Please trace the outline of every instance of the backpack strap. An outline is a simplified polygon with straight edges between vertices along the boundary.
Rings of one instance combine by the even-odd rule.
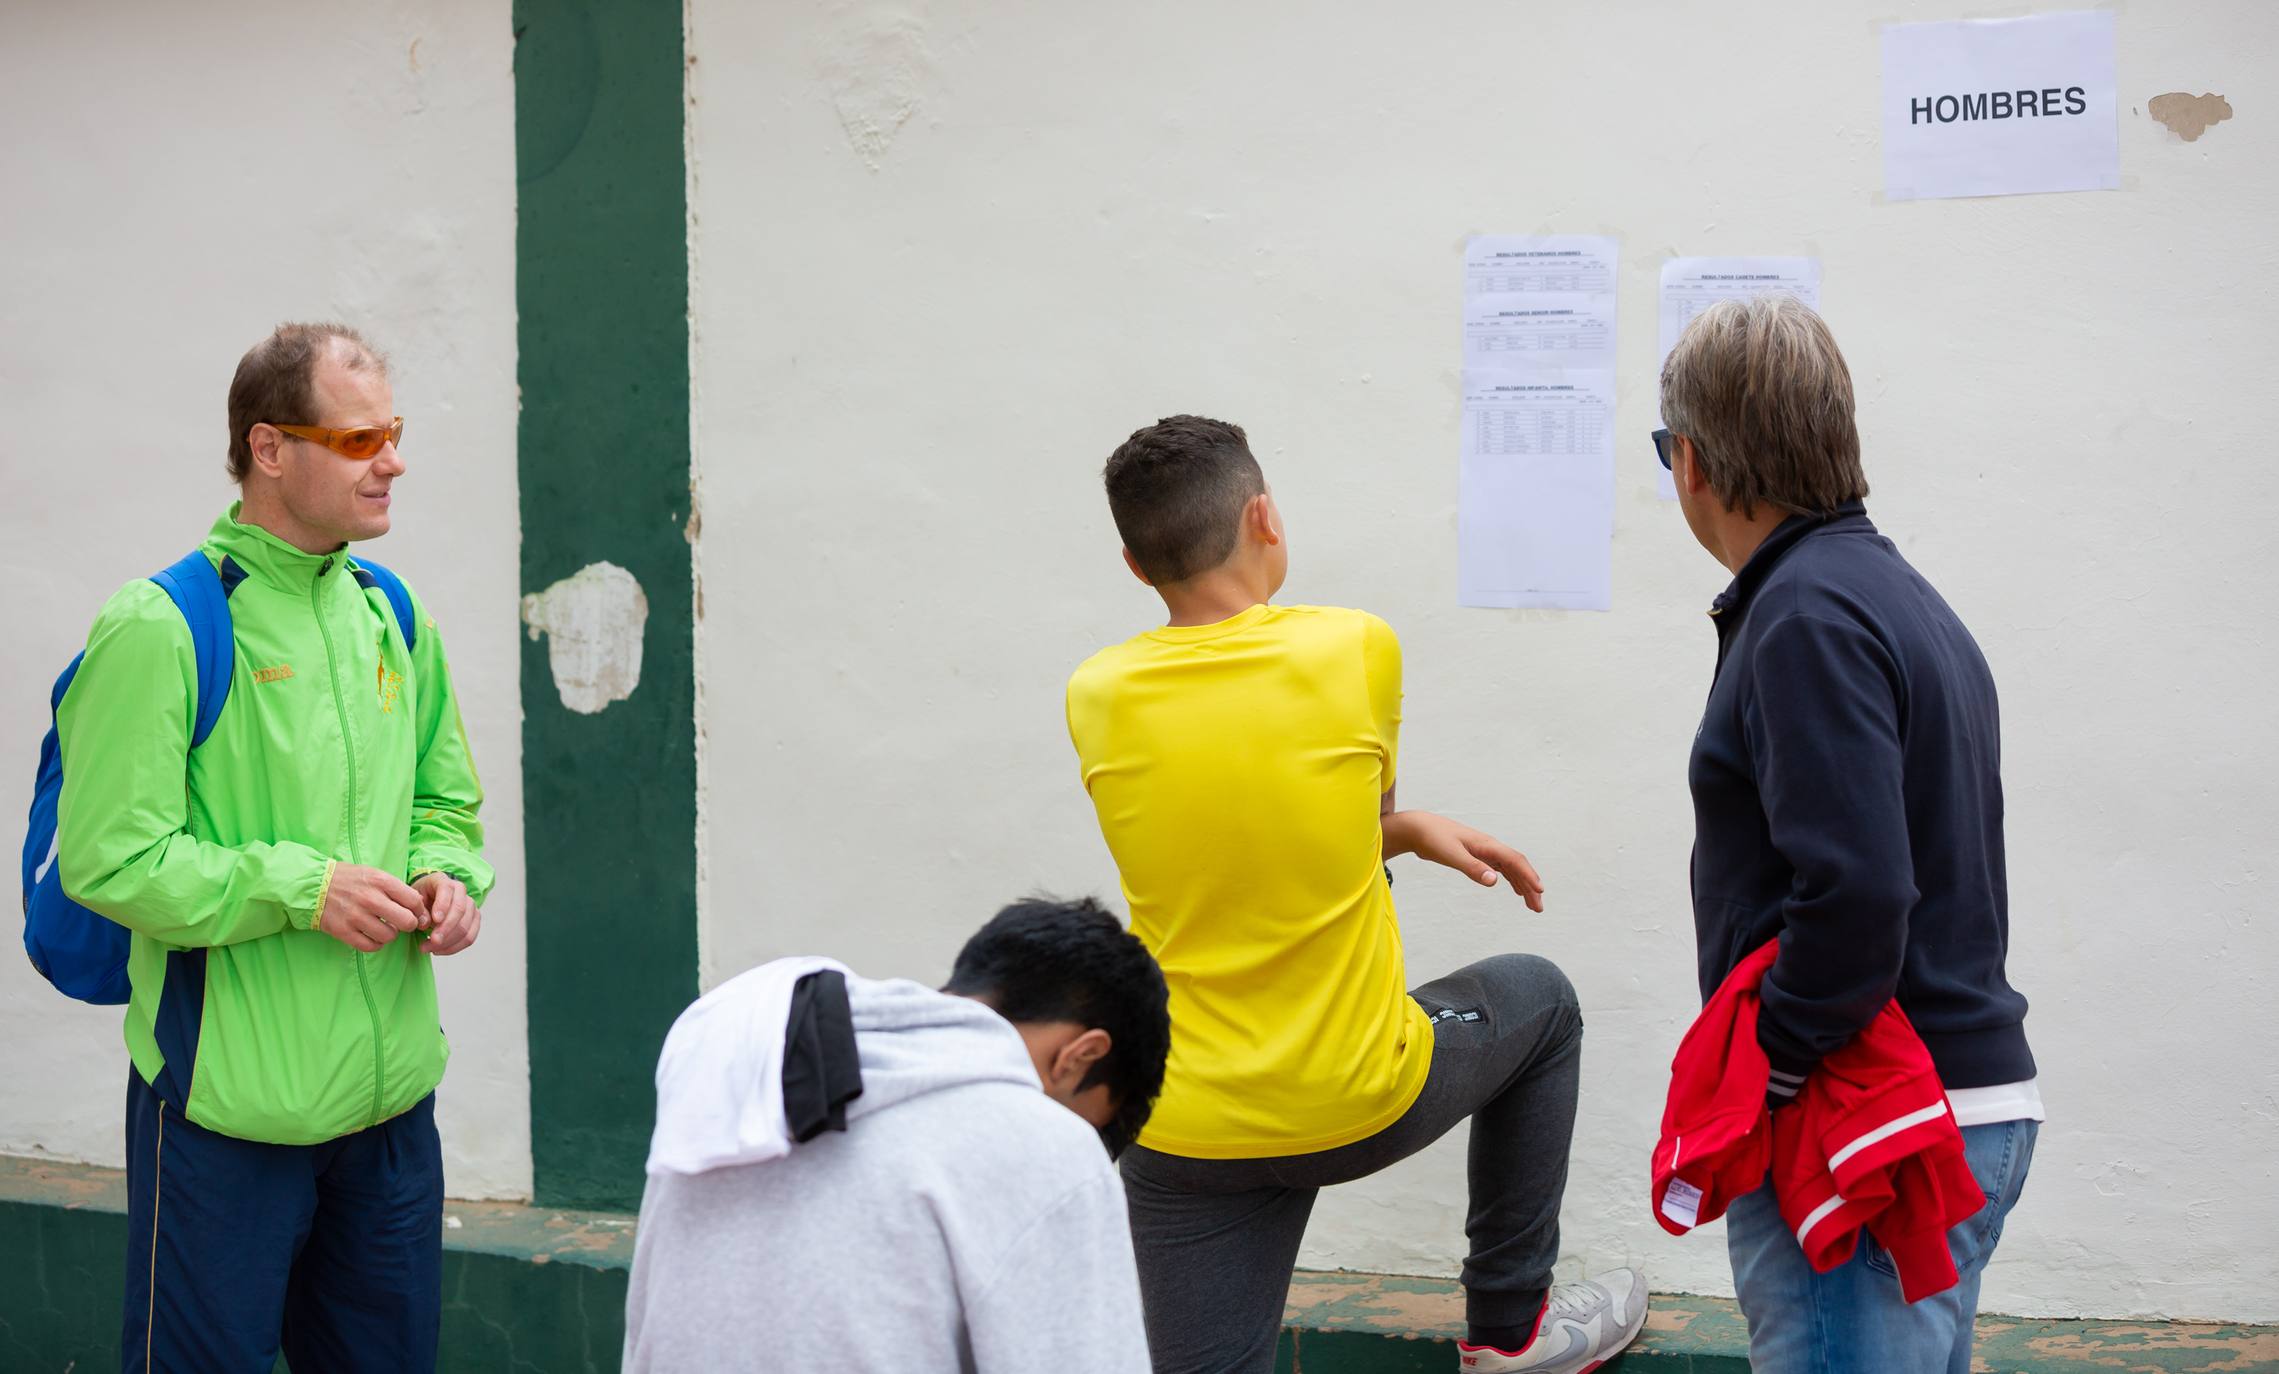
[[[351,572],[360,586],[368,590],[376,587],[381,590],[393,612],[408,651],[416,649],[417,625],[409,591],[398,576],[382,565],[358,558],[351,561]]]
[[[201,550],[195,550],[151,577],[169,595],[190,628],[196,663],[197,686],[191,748],[196,748],[208,738],[229,695],[234,675],[234,641],[225,580]],[[243,576],[230,578],[231,586]]]

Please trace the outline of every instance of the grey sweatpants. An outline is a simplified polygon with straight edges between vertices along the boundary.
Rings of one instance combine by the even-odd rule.
[[[1155,1374],[1244,1374],[1271,1370],[1288,1287],[1307,1220],[1319,1188],[1366,1177],[1425,1147],[1470,1116],[1468,1254],[1461,1274],[1472,1325],[1526,1326],[1538,1315],[1523,1295],[1550,1286],[1577,1097],[1582,1023],[1574,989],[1557,967],[1536,955],[1507,955],[1484,960],[1415,989],[1411,995],[1435,1020],[1435,1043],[1427,1083],[1410,1109],[1378,1134],[1339,1148],[1305,1155],[1235,1160],[1192,1159],[1134,1146],[1121,1159]]]

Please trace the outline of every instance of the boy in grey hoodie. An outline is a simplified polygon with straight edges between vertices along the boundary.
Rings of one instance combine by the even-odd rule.
[[[1139,1131],[1161,1084],[1169,1037],[1166,985],[1151,955],[1096,903],[1035,900],[1006,907],[967,943],[943,992],[906,981],[871,982],[825,959],[780,960],[731,979],[681,1015],[660,1058],[658,1111],[628,1299],[624,1368],[631,1374],[691,1370],[857,1370],[1144,1374],[1149,1367],[1123,1193],[1110,1158]]]

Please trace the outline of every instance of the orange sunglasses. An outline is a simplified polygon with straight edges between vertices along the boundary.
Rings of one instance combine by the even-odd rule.
[[[403,417],[397,416],[390,427],[368,427],[341,429],[285,424],[271,424],[274,428],[287,435],[317,443],[345,457],[358,461],[374,459],[387,444],[400,443],[404,425]]]

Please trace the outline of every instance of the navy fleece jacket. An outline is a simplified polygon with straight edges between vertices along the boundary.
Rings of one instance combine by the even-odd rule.
[[[1792,517],[1767,538],[1711,609],[1719,642],[1717,670],[1688,770],[1697,819],[1692,874],[1701,991],[1705,1002],[1739,960],[1777,934],[1781,953],[1764,982],[1759,1039],[1775,1064],[1776,1086],[1792,1084],[1861,1029],[1895,996],[1926,1044],[1947,1088],[1982,1087],[2034,1078],[2036,1069],[2022,1028],[2027,1003],[2006,981],[2007,917],[1998,703],[1991,673],[1973,638],[1941,597],[1853,503],[1826,517]]]

